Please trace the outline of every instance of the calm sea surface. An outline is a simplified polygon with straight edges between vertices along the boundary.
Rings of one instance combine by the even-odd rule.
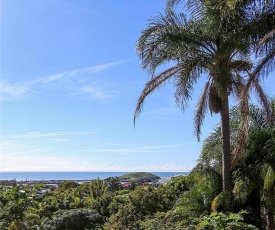
[[[109,177],[113,177],[120,176],[129,172],[0,172],[0,180],[10,180],[14,179],[18,181],[33,180],[88,180],[100,178],[101,179],[105,179]],[[150,172],[162,178],[182,174],[186,175],[189,172]]]

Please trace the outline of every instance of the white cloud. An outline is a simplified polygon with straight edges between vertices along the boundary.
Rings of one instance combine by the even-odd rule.
[[[158,153],[162,152],[162,154],[165,150],[168,151],[169,151],[175,148],[181,147],[183,145],[168,145],[152,146],[148,146],[144,145],[142,146],[136,146],[121,148],[116,148],[116,146],[112,147],[114,148],[102,149],[88,149],[76,150],[79,152],[98,153],[113,153],[122,154],[141,153]]]
[[[143,112],[143,116],[155,117],[154,118],[154,119],[165,120],[173,120],[177,119],[176,117],[182,112],[178,107],[173,104],[170,105],[172,106],[167,107],[163,107],[152,110],[146,111]]]
[[[56,74],[44,77],[41,78],[36,81],[39,82],[46,84],[47,83],[48,83],[65,78],[71,78],[84,73],[86,74],[91,73],[96,73],[101,72],[115,66],[120,64],[124,62],[125,61],[116,61],[118,62],[113,62],[104,64],[87,67],[85,68],[77,69]]]
[[[76,69],[64,72],[43,77],[37,79],[37,80],[22,82],[24,83],[11,83],[6,80],[1,80],[0,83],[0,101],[4,101],[11,100],[18,98],[28,93],[36,92],[40,90],[44,90],[48,88],[41,89],[41,86],[49,85],[49,88],[55,82],[61,82],[62,80],[66,80],[66,84],[62,83],[60,86],[62,87],[60,91],[64,92],[64,88],[66,88],[65,92],[74,95],[85,94],[91,97],[96,99],[105,100],[113,98],[114,94],[99,86],[92,82],[91,74],[102,72],[108,69],[118,65],[124,63],[124,61],[117,61],[88,67],[79,69]],[[83,76],[89,76],[89,78],[83,78]],[[68,81],[69,79],[74,81]]]
[[[0,101],[11,100],[19,97],[31,91],[27,85],[23,83],[19,84],[12,84],[7,81],[4,80],[0,80]]]
[[[90,86],[84,86],[86,87],[82,87],[80,90],[81,93],[79,94],[85,94],[93,98],[101,100],[110,99],[114,97],[114,94],[108,93],[110,92],[105,92],[104,90]]]
[[[192,167],[184,165],[177,165],[174,163],[167,163],[163,164],[157,164],[139,165],[132,168],[133,171],[140,171],[157,172],[186,172],[191,170],[192,168]]]
[[[44,132],[46,133],[38,132],[32,132],[19,135],[9,136],[2,136],[1,135],[0,140],[8,140],[21,139],[38,138],[51,137],[68,136],[77,135],[94,134],[95,134],[101,131],[99,130],[88,130],[86,131],[72,131],[54,132]]]

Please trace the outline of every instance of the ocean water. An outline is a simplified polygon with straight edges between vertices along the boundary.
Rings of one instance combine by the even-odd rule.
[[[99,178],[101,179],[105,179],[109,177],[113,177],[120,176],[129,172],[0,172],[0,180],[11,180],[15,179],[16,181],[45,180],[90,180]],[[178,175],[186,175],[189,173],[187,172],[150,172],[153,174],[158,176],[162,178],[167,177]]]

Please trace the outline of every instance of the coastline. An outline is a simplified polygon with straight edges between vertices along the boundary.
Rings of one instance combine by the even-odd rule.
[[[98,179],[98,178],[102,180],[111,177],[118,177],[130,172],[2,172],[1,170],[0,175],[0,181],[9,180],[16,180],[17,182],[36,181],[57,181],[61,180],[63,181],[67,180],[78,181],[89,181],[93,179]],[[178,175],[186,175],[190,173],[188,172],[149,172],[161,178]]]

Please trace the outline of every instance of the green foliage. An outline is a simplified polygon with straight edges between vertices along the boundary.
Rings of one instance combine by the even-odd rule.
[[[230,209],[227,207],[232,207],[232,203],[233,197],[231,192],[227,191],[222,191],[219,195],[215,197],[211,205],[211,210],[213,211],[222,210],[226,210]]]
[[[190,190],[190,189],[193,185],[192,179],[191,181],[190,178],[192,177],[188,176],[176,176],[178,177],[174,177],[170,183],[169,181],[169,184],[174,190],[178,198],[179,197],[180,197],[183,192]]]
[[[217,178],[215,174],[208,173],[204,173],[204,169],[198,166],[192,173],[185,178],[190,183],[189,190],[182,193],[180,199],[178,199],[176,204],[174,208],[173,217],[176,222],[180,222],[186,226],[188,226],[192,218],[198,217],[205,213],[211,213],[211,204],[213,200],[222,190],[221,185],[221,178]]]
[[[131,204],[127,203],[127,204],[119,206],[117,211],[112,215],[110,217],[105,223],[104,227],[106,227],[106,229],[119,230],[130,230],[139,229],[139,225],[138,220],[142,218],[143,217],[139,215],[138,210],[135,209]]]
[[[37,183],[39,184],[35,184],[34,187],[34,188],[39,189],[46,187],[45,186],[45,184],[41,183]]]
[[[172,219],[172,214],[169,212],[166,213],[162,212],[158,212],[152,217],[146,217],[145,220],[139,222],[140,224],[140,229],[143,230],[151,229],[160,230],[180,230],[184,229],[184,225],[182,223],[178,222],[174,222]]]
[[[105,224],[107,229],[140,229],[140,220],[143,220],[147,216],[152,218],[155,213],[160,212],[166,212],[172,208],[177,198],[175,194],[174,190],[172,186],[166,185],[168,186],[162,186],[157,189],[149,186],[139,186],[133,191],[127,194],[123,195],[115,196],[112,202],[109,207],[112,214]]]
[[[131,192],[131,191],[127,189],[122,189],[124,190],[120,190],[115,193],[118,195],[125,195]]]
[[[90,208],[98,211],[101,215],[105,217],[109,217],[110,215],[110,211],[109,206],[112,201],[113,197],[111,194],[107,193],[99,197],[91,202]]]
[[[32,229],[36,229],[40,224],[41,219],[36,210],[37,204],[30,196],[31,188],[22,188],[18,186],[13,187],[8,189],[1,194],[2,200],[3,201],[1,210],[0,215],[0,225],[1,229],[5,230],[12,229],[18,230],[19,229],[26,229],[30,230]]]
[[[270,216],[274,216],[275,199],[274,197],[275,175],[275,163],[274,144],[275,130],[269,127],[258,127],[251,130],[249,141],[245,155],[239,162],[236,167],[233,174],[235,180],[234,193],[237,200],[241,204],[241,208],[249,210],[252,223],[258,227],[261,227],[265,221],[269,222]],[[260,216],[265,216],[266,220],[257,217]],[[268,215],[261,215],[264,213],[268,213]],[[253,198],[253,202],[249,201]]]
[[[211,213],[210,215],[204,216],[198,219],[192,220],[196,223],[194,227],[196,226],[197,227],[193,229],[221,230],[241,229],[246,230],[254,230],[258,229],[254,226],[249,224],[244,223],[243,213],[244,214],[246,213],[242,211],[243,212],[235,213],[231,213],[227,214],[220,212],[219,213],[215,212]]]
[[[267,210],[271,213],[275,212],[272,207],[275,207],[273,191],[274,187],[275,144],[274,121],[270,118],[265,110],[255,105],[249,105],[249,118],[248,141],[245,147],[245,152],[233,169],[233,174],[234,188],[233,192],[234,198],[234,207],[236,211],[244,209],[250,213],[245,217],[247,221],[260,228],[264,226]],[[221,136],[219,131],[220,127],[218,127],[207,137],[203,147],[202,153],[198,164],[193,171],[199,171],[209,174],[209,173],[203,169],[214,166],[215,170],[220,168],[220,164],[216,162],[221,162],[221,155],[216,153],[221,151],[222,147],[221,142]],[[232,144],[237,145],[238,141],[240,121],[240,117],[241,115],[237,109],[233,107],[230,114],[232,131],[231,136]],[[212,210],[222,210],[223,203],[223,193],[214,198]],[[264,217],[263,219],[259,218],[260,216]],[[270,106],[272,106],[272,102],[271,100]],[[215,158],[220,158],[220,159],[215,160]]]
[[[121,190],[122,188],[121,186],[119,177],[110,177],[108,178],[107,178],[104,180],[106,183],[108,187],[109,191],[114,192]]]
[[[176,197],[173,189],[169,186],[163,186],[158,189],[155,189],[149,186],[140,186],[132,192],[129,196],[129,200],[131,204],[136,210],[140,215],[144,216],[148,215],[152,215],[157,212],[163,212],[167,211],[173,207],[175,200],[176,202]]]
[[[108,192],[108,187],[106,182],[101,180],[99,178],[95,180],[91,180],[90,185],[90,187],[91,197],[95,200],[100,197],[102,197],[102,196],[107,194]]]
[[[53,213],[57,211],[59,207],[57,197],[53,195],[49,196],[44,197],[43,201],[39,204],[39,212],[41,216],[47,217],[51,217]]]
[[[58,190],[60,191],[64,191],[71,188],[75,188],[79,186],[80,185],[76,182],[72,181],[64,181],[59,185]]]
[[[103,218],[99,213],[94,210],[82,209],[73,209],[71,210],[60,210],[56,212],[53,219],[47,220],[43,223],[43,228],[46,230],[73,230],[96,229],[103,224]]]

